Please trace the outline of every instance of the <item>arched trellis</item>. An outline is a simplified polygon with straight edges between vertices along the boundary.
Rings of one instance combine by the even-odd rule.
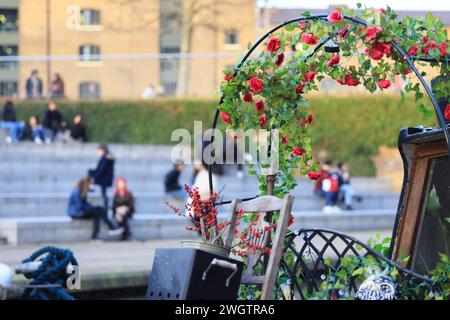
[[[450,135],[446,129],[444,117],[441,112],[437,101],[431,89],[414,64],[413,60],[418,60],[428,62],[438,61],[437,60],[429,57],[420,57],[408,56],[404,49],[399,46],[395,41],[391,40],[390,43],[407,62],[412,71],[414,72],[425,90],[433,105],[438,122],[443,131],[447,145],[449,158],[450,158]],[[240,68],[247,60],[260,44],[274,32],[290,24],[310,20],[327,21],[328,13],[320,14],[294,18],[284,22],[276,26],[267,32],[260,38],[255,43],[247,52],[237,65],[236,68]],[[338,35],[336,33],[335,35],[327,37],[319,42],[310,55],[306,59],[312,56],[320,50],[324,45]],[[358,25],[368,26],[367,22],[358,18],[345,15],[342,18]],[[219,108],[217,108],[214,118],[212,127],[213,131],[211,138],[211,143],[214,142],[214,131],[217,126],[218,119],[220,112]],[[210,193],[214,191],[212,175],[212,166],[208,165],[209,177],[209,185]],[[439,60],[441,62],[448,62],[448,56]],[[224,100],[224,95],[222,95],[219,102],[220,106]],[[225,201],[221,203],[226,203],[230,201]]]

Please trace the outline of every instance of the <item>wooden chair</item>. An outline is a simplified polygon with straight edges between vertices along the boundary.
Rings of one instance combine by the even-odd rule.
[[[245,213],[253,212],[258,214],[255,228],[260,235],[259,237],[253,236],[249,239],[264,249],[270,245],[271,234],[270,229],[272,213],[276,210],[280,212],[271,247],[271,251],[269,255],[263,255],[268,257],[264,275],[256,275],[254,268],[261,260],[263,256],[259,249],[254,253],[250,252],[248,256],[246,268],[241,279],[242,284],[262,285],[261,300],[268,300],[273,299],[272,295],[275,285],[277,275],[284,246],[284,241],[285,235],[288,225],[293,204],[293,198],[290,194],[281,199],[273,196],[264,196],[244,202],[238,199],[234,200],[231,204],[231,210],[230,227],[225,242],[226,246],[231,247],[235,234],[235,225],[239,211],[241,210]]]

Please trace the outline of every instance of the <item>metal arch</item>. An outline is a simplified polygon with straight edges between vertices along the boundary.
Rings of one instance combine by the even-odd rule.
[[[445,121],[438,104],[431,89],[414,64],[413,60],[429,61],[437,61],[426,57],[418,57],[410,58],[404,50],[395,42],[392,39],[389,43],[400,53],[407,62],[411,69],[419,79],[433,105],[438,122],[444,133],[448,151],[448,155],[450,159],[450,137],[445,125]],[[241,67],[259,45],[274,32],[292,23],[309,20],[326,20],[328,13],[324,14],[320,14],[302,17],[293,18],[278,25],[271,29],[255,42],[255,43],[247,52],[238,64],[236,68]],[[344,15],[344,19],[360,25],[367,26],[367,22],[358,18]],[[220,111],[217,107],[212,126],[213,131],[211,139],[211,143],[213,143],[215,138],[214,131],[217,127],[217,123]],[[209,188],[211,193],[214,191],[212,177],[212,166],[208,164],[209,182]],[[327,37],[325,41],[321,41],[314,49],[311,55],[306,58],[308,58],[316,53],[331,37]],[[224,100],[224,95],[223,93],[218,104],[221,105]],[[448,62],[448,57],[438,60],[441,62]],[[222,204],[228,203],[230,201],[224,201]]]

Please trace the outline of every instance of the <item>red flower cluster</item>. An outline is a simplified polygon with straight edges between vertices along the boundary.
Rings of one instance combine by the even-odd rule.
[[[356,86],[360,83],[358,79],[357,78],[353,78],[351,74],[347,74],[345,77],[345,79],[339,78],[337,80],[338,83],[342,85],[352,86]]]
[[[316,45],[318,42],[317,38],[312,34],[307,33],[303,33],[301,36],[301,40],[305,43],[309,45]]]
[[[303,155],[306,154],[306,150],[304,148],[294,147],[293,146],[292,153],[293,155],[298,157]]]
[[[309,114],[308,118],[301,121],[300,124],[303,127],[308,124],[311,124],[313,120],[313,118],[312,114]]]
[[[278,50],[279,50],[280,46],[280,39],[276,37],[272,38],[271,37],[267,44],[267,50],[270,52],[274,52]]]
[[[296,94],[303,94],[303,90],[305,86],[304,84],[297,84],[295,88],[296,92]]]
[[[310,81],[314,80],[316,73],[314,71],[311,71],[307,72],[303,79],[303,81]]]
[[[382,27],[377,26],[368,28],[367,29],[365,40],[368,42],[373,40],[376,39],[377,35],[384,29],[380,28]]]
[[[386,79],[384,80],[379,80],[377,84],[379,88],[386,89],[390,87],[391,85],[391,84],[390,80]]]
[[[261,114],[263,115],[260,115],[258,119],[260,127],[262,127],[266,126],[267,122],[266,123],[267,119],[267,118],[265,114]]]
[[[343,18],[340,12],[336,10],[332,12],[328,15],[327,20],[332,23],[338,23],[342,21],[343,19]]]
[[[379,42],[375,42],[370,46],[366,47],[365,52],[371,59],[376,60],[380,60],[385,54],[390,56],[391,48],[390,44],[386,43]]]
[[[233,73],[230,73],[224,77],[224,80],[228,81],[232,79],[233,75]]]
[[[288,140],[288,137],[286,136],[282,136],[282,142],[283,144],[287,144]]]
[[[249,103],[253,102],[253,98],[251,93],[248,92],[244,94],[243,99],[244,102],[249,102]]]
[[[321,179],[323,175],[321,171],[317,172],[310,171],[307,175],[308,175],[309,179],[313,180],[317,180]]]
[[[340,61],[340,56],[338,55],[333,55],[327,63],[327,66],[330,67],[331,67],[338,64]]]
[[[230,124],[232,123],[231,118],[229,113],[223,112],[221,114],[221,118],[225,123]]]
[[[253,77],[248,80],[248,84],[250,89],[253,93],[257,93],[261,92],[264,86],[264,84],[262,80],[260,78],[256,77]]]

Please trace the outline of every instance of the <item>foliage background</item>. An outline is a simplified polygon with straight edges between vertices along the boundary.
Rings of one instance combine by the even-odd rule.
[[[414,99],[410,96],[402,100],[398,95],[384,94],[361,94],[314,96],[307,97],[311,104],[311,112],[315,117],[310,129],[310,136],[314,136],[313,143],[314,151],[327,150],[330,159],[337,161],[344,160],[348,161],[352,167],[353,175],[375,175],[375,168],[370,157],[377,154],[379,146],[384,145],[396,148],[399,130],[403,127],[421,125],[436,125],[435,117],[426,120],[421,113],[416,110]],[[93,142],[147,144],[175,144],[169,140],[172,130],[179,128],[193,129],[194,120],[202,121],[204,129],[211,126],[218,100],[192,99],[160,99],[147,101],[59,101],[59,107],[66,121],[71,121],[74,115],[79,113],[85,116],[87,122],[89,140]],[[35,114],[42,120],[48,102],[21,102],[16,103],[18,118],[24,120]]]

